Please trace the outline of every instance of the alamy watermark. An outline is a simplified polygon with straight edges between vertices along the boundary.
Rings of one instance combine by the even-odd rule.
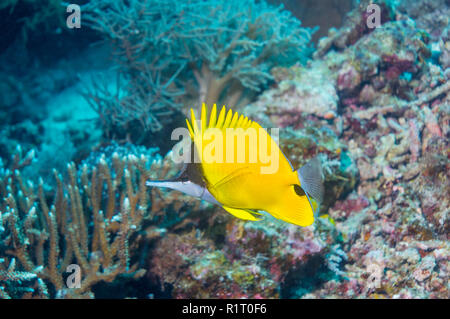
[[[369,276],[367,279],[366,292],[373,291],[380,288],[381,286],[381,281],[384,268],[383,266],[377,263],[372,262],[368,262],[366,266],[366,270],[369,274]]]
[[[379,5],[372,3],[367,6],[366,11],[369,15],[367,16],[366,23],[367,27],[371,29],[377,28],[381,26],[381,9]],[[69,4],[66,8],[66,12],[71,14],[67,18],[66,23],[67,27],[71,29],[76,28],[81,28],[81,7],[76,4]]]
[[[372,29],[377,28],[381,26],[381,9],[379,5],[375,4],[369,4],[367,7],[366,12],[369,14],[366,20],[366,24],[368,28]]]
[[[69,29],[77,28],[81,28],[81,9],[79,5],[75,4],[69,4],[66,9],[66,12],[71,14],[67,17],[66,24]]]
[[[71,264],[67,266],[66,271],[66,272],[71,274],[66,278],[66,284],[67,288],[74,289],[82,288],[81,287],[81,269],[79,265],[75,264]]]
[[[262,127],[256,128],[250,127],[245,129],[241,128],[227,128],[224,130],[217,128],[207,128],[195,136],[196,151],[192,157],[190,152],[191,146],[191,140],[189,130],[183,127],[173,130],[171,137],[172,140],[182,140],[172,148],[172,159],[177,163],[201,163],[205,164],[220,163],[238,163],[259,164],[261,174],[273,174],[277,172],[279,167],[279,150],[276,142],[279,140],[279,128],[274,128],[270,129],[270,135]],[[197,127],[201,127],[201,121],[196,121]]]

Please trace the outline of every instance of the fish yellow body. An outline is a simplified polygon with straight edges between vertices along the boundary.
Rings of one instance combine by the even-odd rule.
[[[299,226],[310,226],[314,220],[314,212],[321,197],[322,191],[320,162],[315,161],[299,170],[295,171],[274,140],[259,124],[231,110],[227,111],[224,106],[218,114],[215,104],[209,115],[203,103],[200,119],[196,119],[194,112],[191,108],[191,119],[186,121],[196,152],[200,158],[200,168],[202,177],[209,196],[231,214],[245,220],[259,220],[260,211],[265,211],[274,217]],[[171,187],[182,191],[181,188]]]

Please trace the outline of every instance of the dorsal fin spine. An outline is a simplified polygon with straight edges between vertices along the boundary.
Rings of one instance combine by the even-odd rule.
[[[207,112],[206,105],[205,103],[202,104],[201,119],[201,129],[202,135],[205,131],[207,126],[206,120],[206,116]]]
[[[229,126],[231,128],[236,128],[236,126],[239,116],[238,112],[235,112],[232,118],[231,122]]]
[[[249,118],[237,112],[233,112],[230,108],[228,111],[224,105],[217,117],[217,106],[218,105],[214,104],[211,110],[209,117],[208,116],[207,106],[203,102],[200,117],[200,123],[199,125],[194,111],[191,107],[190,111],[191,115],[191,120],[186,119],[187,127],[188,128],[192,138],[199,135],[204,133],[207,128],[217,128],[221,129],[232,128],[241,128],[246,129],[251,126],[252,122]],[[209,118],[209,121],[206,120]]]
[[[236,127],[241,127],[244,121],[244,115],[241,114],[241,115],[238,120],[236,124]]]
[[[224,122],[226,109],[225,106],[223,106],[219,115],[216,125],[217,128],[221,129],[223,125]]]
[[[187,126],[191,136],[191,139],[193,139],[194,135],[194,133],[190,123],[188,119],[186,119]]]
[[[210,128],[214,128],[216,123],[217,115],[217,107],[215,103],[212,108],[210,118],[208,126]]]
[[[233,113],[231,109],[229,109],[227,113],[227,115],[225,121],[223,125],[223,129],[224,128],[230,127],[228,126],[230,125]]]
[[[198,128],[195,116],[195,114],[192,108],[191,109],[191,119],[192,127],[194,135],[195,137],[199,132],[199,128]]]

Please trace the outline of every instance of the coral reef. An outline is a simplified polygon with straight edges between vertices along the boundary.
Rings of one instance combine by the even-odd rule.
[[[270,298],[277,297],[277,284],[269,274],[251,261],[239,260],[234,261],[229,259],[223,251],[217,250],[211,240],[204,238],[200,234],[194,231],[181,235],[168,235],[159,242],[151,262],[152,267],[150,270],[155,278],[163,284],[166,288],[171,290],[171,295],[176,298],[242,298],[246,297],[259,298]]]
[[[445,0],[430,0],[426,1],[416,1],[412,3],[408,3],[407,1],[400,1],[396,7],[397,15],[406,15],[414,20],[419,28],[426,30],[433,40],[439,39],[444,29],[448,28],[450,9]]]
[[[83,94],[86,99],[94,110],[99,114],[100,123],[107,138],[114,137],[114,133],[121,128],[127,132],[131,131],[133,126],[139,125],[143,131],[157,132],[162,129],[167,122],[167,118],[174,115],[173,109],[176,105],[174,98],[184,93],[180,90],[171,88],[172,81],[170,80],[161,84],[159,79],[160,75],[150,70],[139,71],[137,76],[130,77],[129,74],[121,73],[118,74],[114,88],[109,88],[109,83],[104,80],[93,81],[94,85],[86,90]],[[139,145],[143,142],[138,140]]]
[[[312,227],[303,232],[297,232],[298,228],[293,225],[286,226],[283,222],[274,219],[267,216],[266,220],[256,223],[247,223],[234,219],[228,222],[223,235],[225,239],[220,248],[206,235],[194,230],[182,235],[169,235],[160,241],[150,262],[152,277],[158,281],[177,298],[278,298],[281,294],[281,286],[285,284],[285,280],[316,256],[324,255],[326,243],[326,234],[323,240],[317,231]]]
[[[276,88],[267,90],[262,95],[253,106],[258,109],[267,109],[265,113],[281,117],[280,121],[284,118],[290,118],[290,114],[301,113],[306,113],[325,118],[332,118],[336,116],[338,107],[338,95],[334,83],[332,71],[321,63],[317,63],[313,62],[313,67],[308,67],[296,66],[289,69],[278,68],[273,71],[275,78],[279,81]],[[283,124],[272,118],[273,123],[279,126]]]
[[[322,39],[312,61],[307,65],[277,70],[278,84],[263,94],[259,100],[245,108],[268,126],[285,127],[285,132],[294,129],[297,136],[305,135],[303,127],[309,132],[331,131],[334,135],[332,146],[324,147],[326,139],[314,137],[312,144],[326,154],[324,163],[338,159],[337,149],[344,151],[357,179],[353,182],[341,181],[348,188],[339,198],[333,190],[325,196],[333,199],[323,212],[335,227],[340,250],[347,258],[331,257],[330,266],[335,260],[340,266],[338,273],[343,277],[324,280],[319,288],[311,286],[306,289],[292,290],[291,297],[319,298],[329,297],[350,298],[448,298],[448,252],[449,144],[448,140],[450,87],[447,66],[442,58],[443,50],[437,59],[430,50],[430,38],[425,31],[418,29],[414,21],[402,14],[386,14],[382,27],[371,30],[360,27],[365,15],[366,1],[349,13],[350,20],[340,29],[330,31],[328,38]],[[283,148],[292,144],[286,152],[295,154],[297,149],[310,150],[311,141],[299,137],[280,141]],[[313,89],[305,84],[304,75],[317,86]],[[389,5],[381,4],[386,12],[396,10]],[[442,32],[440,44],[446,43],[446,32]],[[312,101],[320,101],[320,105],[311,107]],[[334,170],[330,176],[338,177]]]
[[[305,28],[287,11],[262,1],[175,0],[121,1],[90,0],[83,5],[83,24],[104,44],[49,66],[41,63],[19,35],[0,55],[0,265],[0,298],[84,298],[121,297],[159,298],[449,298],[450,104],[450,37],[448,0],[366,0],[356,1],[339,26],[324,32],[314,53],[309,45],[313,29]],[[233,217],[220,208],[170,190],[146,188],[145,180],[172,178],[182,169],[171,160],[171,129],[185,125],[183,107],[194,107],[200,103],[226,103],[267,128],[280,128],[279,146],[296,170],[317,155],[323,166],[325,194],[312,226],[299,229],[263,213],[261,222],[244,222]],[[367,24],[369,4],[377,4],[381,11],[380,27],[372,28]],[[16,10],[21,2],[11,0],[0,4],[0,13]],[[27,16],[30,22],[43,23],[32,18],[41,11]],[[79,268],[79,288],[75,278]],[[53,6],[38,9],[53,11]]]
[[[231,105],[244,104],[269,83],[273,76],[269,72],[274,65],[288,65],[300,60],[305,60],[309,52],[308,46],[311,30],[300,27],[300,22],[291,16],[289,12],[265,3],[252,0],[218,2],[214,0],[202,1],[147,1],[143,3],[138,1],[103,1],[91,1],[82,8],[85,13],[84,21],[91,28],[100,32],[114,44],[122,66],[125,90],[116,94],[94,87],[94,93],[88,96],[106,126],[113,127],[110,123],[123,125],[136,119],[143,123],[144,130],[159,131],[162,127],[162,119],[168,116],[176,108],[177,96],[184,95],[185,100],[190,96],[197,101],[213,104],[221,101]],[[185,90],[181,90],[181,81]]]
[[[119,157],[118,152],[106,152],[89,166],[85,163],[79,170],[72,162],[67,165],[68,178],[64,180],[58,172],[54,171],[57,186],[50,196],[45,193],[43,180],[36,187],[33,183],[22,178],[21,169],[31,163],[34,151],[23,156],[19,147],[8,169],[1,169],[0,197],[4,199],[0,208],[0,230],[1,248],[5,255],[2,259],[2,267],[0,279],[6,283],[2,289],[2,295],[7,297],[12,293],[7,290],[9,281],[27,281],[37,278],[37,286],[34,290],[24,289],[24,296],[37,297],[78,298],[93,297],[92,288],[99,281],[111,282],[119,276],[140,277],[146,272],[138,265],[140,258],[136,258],[134,252],[144,253],[138,247],[138,243],[165,233],[163,227],[168,227],[167,216],[161,217],[161,206],[155,204],[156,192],[149,194],[145,183],[150,177],[155,178],[155,171],[163,177],[173,175],[173,171],[158,157],[148,157],[143,154],[138,158],[130,153],[125,157]],[[79,286],[71,287],[64,280],[72,264],[78,266],[80,277]],[[171,203],[176,206],[177,213],[182,214],[184,205],[190,205],[182,199],[172,198]],[[17,291],[13,290],[13,294],[17,298]]]
[[[33,1],[27,0],[23,1],[15,0],[4,0],[0,5],[0,10],[8,10],[11,14],[20,7],[23,6],[32,6],[30,11],[34,13],[22,18],[22,36],[26,37],[31,30],[38,28],[44,28],[48,31],[55,27],[62,26],[65,21],[63,13],[64,12],[64,8],[59,0],[45,0],[38,5]]]

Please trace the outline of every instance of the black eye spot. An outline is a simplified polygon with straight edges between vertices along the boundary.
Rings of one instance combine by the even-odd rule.
[[[304,196],[306,195],[304,191],[300,186],[295,184],[294,186],[294,190],[298,196]]]

